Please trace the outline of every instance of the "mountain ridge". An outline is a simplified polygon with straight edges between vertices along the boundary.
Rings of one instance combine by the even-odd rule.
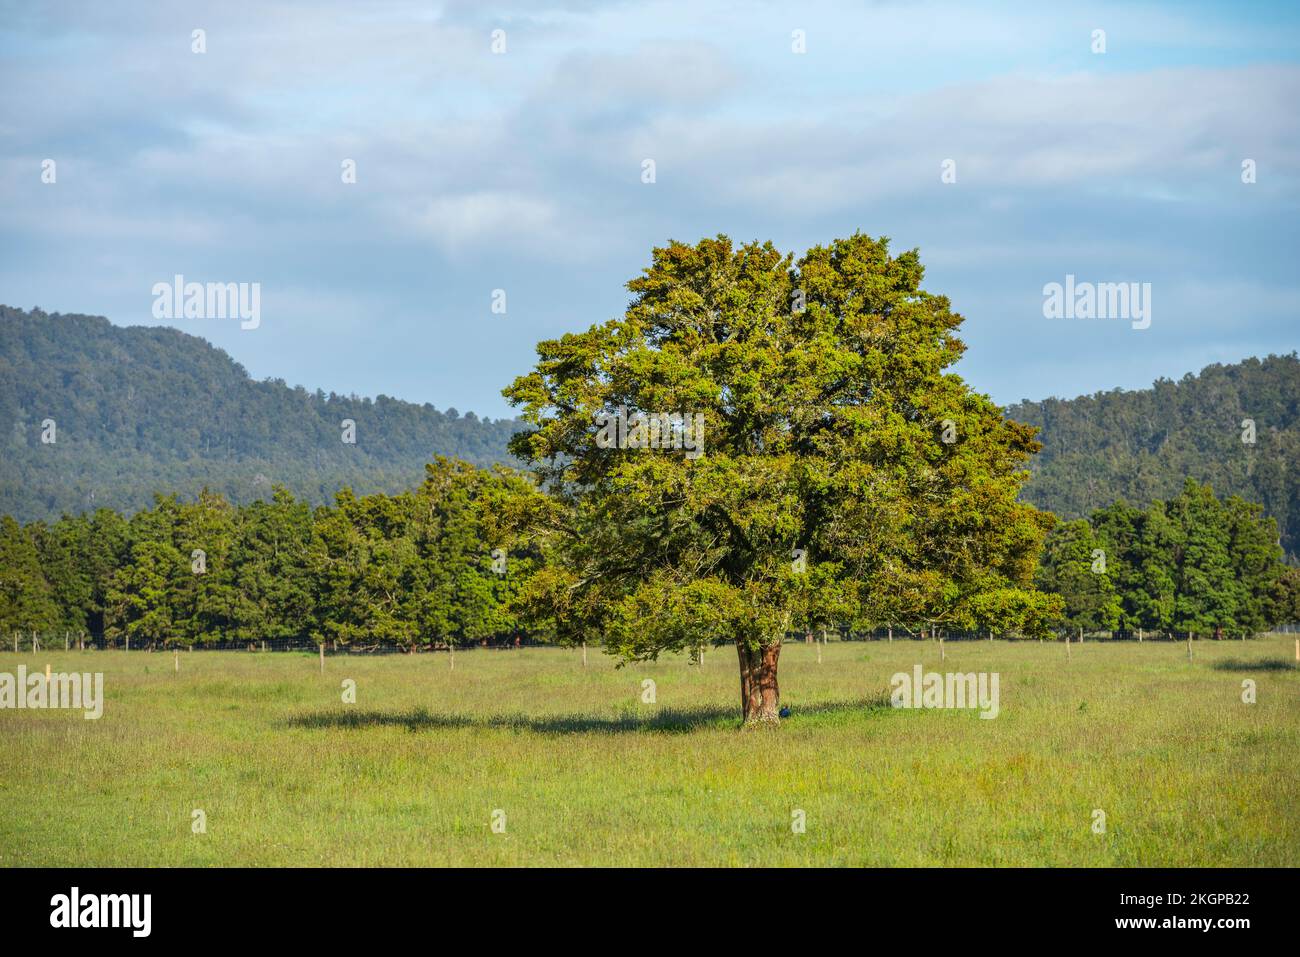
[[[1283,545],[1292,560],[1300,550],[1300,487],[1294,478],[1300,463],[1300,360],[1294,352],[1226,364],[1216,362],[1177,380],[1161,378],[1144,390],[1115,389],[1069,399],[1024,401],[1005,407],[1007,416],[1038,427],[1043,448],[1030,465],[1032,476],[1021,497],[1066,519],[1081,518],[1119,498],[1140,507],[1177,494],[1186,476],[1212,485],[1219,494],[1234,494],[1262,505],[1278,522]]]
[[[10,422],[9,433],[0,443],[0,509],[24,521],[105,506],[128,512],[150,504],[154,491],[193,496],[206,486],[240,503],[267,496],[276,483],[315,503],[330,501],[339,487],[350,484],[358,494],[399,491],[420,483],[425,463],[440,454],[483,465],[510,460],[504,448],[519,423],[410,403],[384,395],[368,398],[289,386],[281,379],[254,380],[229,354],[200,337],[166,326],[116,326],[104,317],[28,311],[0,305],[0,422]],[[345,443],[344,419],[355,422],[355,444]],[[41,424],[53,419],[52,432]]]

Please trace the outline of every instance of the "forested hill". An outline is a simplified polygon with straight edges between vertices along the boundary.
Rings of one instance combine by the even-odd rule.
[[[1161,379],[1150,389],[1135,391],[1116,390],[1068,400],[1025,401],[1006,409],[1010,418],[1042,427],[1039,437],[1045,447],[1031,464],[1033,476],[1022,497],[1065,518],[1078,518],[1121,497],[1138,506],[1177,495],[1186,476],[1211,483],[1219,494],[1230,493],[1261,504],[1281,528],[1283,546],[1293,561],[1300,552],[1300,427],[1300,361],[1294,353],[1226,365],[1216,364],[1176,381]],[[1254,444],[1242,440],[1249,437],[1244,420],[1254,421]]]
[[[0,429],[9,434],[0,436],[0,510],[26,522],[102,506],[130,512],[151,503],[155,491],[177,492],[191,498],[205,485],[239,503],[268,496],[275,482],[316,503],[330,501],[341,486],[350,485],[359,493],[400,491],[420,484],[426,463],[438,453],[483,465],[508,460],[506,442],[519,425],[512,420],[491,420],[380,396],[375,399],[310,392],[277,380],[255,381],[230,356],[202,339],[165,327],[118,327],[101,317],[49,314],[0,306]],[[356,444],[342,442],[341,420],[356,421]],[[54,419],[53,443],[42,442],[44,420]]]
[[[360,493],[401,491],[419,484],[425,463],[438,453],[482,465],[509,460],[505,443],[520,424],[512,420],[488,420],[380,396],[376,400],[306,391],[277,380],[254,382],[239,364],[204,340],[167,327],[116,327],[103,318],[29,312],[0,306],[0,428],[10,431],[0,442],[0,511],[28,521],[105,505],[127,513],[149,504],[160,490],[191,498],[205,485],[239,503],[268,496],[274,482],[315,503],[328,502],[344,484]],[[1217,491],[1261,503],[1278,522],[1288,556],[1300,556],[1300,428],[1300,361],[1295,354],[1217,366],[1139,391],[1116,390],[1068,400],[1025,401],[1007,408],[1009,417],[1041,427],[1042,449],[1023,497],[1066,518],[1083,517],[1121,497],[1139,506],[1178,495],[1187,476],[1211,483]],[[356,421],[356,445],[342,443],[340,421]],[[55,443],[41,442],[43,420],[55,420]],[[1255,443],[1242,442],[1245,419],[1255,423]]]

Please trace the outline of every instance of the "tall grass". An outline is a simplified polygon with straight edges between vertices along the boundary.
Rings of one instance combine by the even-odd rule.
[[[178,674],[171,654],[104,652],[0,653],[0,670],[104,671],[105,715],[89,722],[78,712],[0,710],[0,864],[9,865],[1292,865],[1300,862],[1300,675],[1292,665],[1292,637],[1273,636],[1249,643],[1197,641],[1190,663],[1184,643],[1088,643],[1071,651],[1054,643],[949,642],[943,662],[933,642],[830,643],[819,665],[814,646],[790,643],[781,654],[782,701],[792,712],[777,730],[741,731],[735,653],[717,648],[697,667],[678,657],[620,669],[599,653],[544,649],[462,652],[450,671],[446,655],[331,657],[322,678],[314,655],[182,652]],[[888,708],[889,677],[918,663],[933,671],[998,671],[1001,715],[982,721],[975,712]],[[356,704],[341,702],[343,679],[356,681]],[[1257,703],[1242,703],[1242,681],[1256,682]],[[206,813],[207,833],[192,833],[193,810]],[[656,703],[641,701],[646,678],[656,683]],[[505,812],[504,834],[489,828],[494,810]],[[804,834],[791,830],[796,809],[807,817]],[[1105,833],[1094,832],[1095,810],[1105,812]]]

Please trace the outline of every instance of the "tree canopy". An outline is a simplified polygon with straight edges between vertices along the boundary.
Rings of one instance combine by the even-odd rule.
[[[779,698],[776,671],[781,638],[788,629],[839,621],[923,620],[964,626],[994,605],[1038,628],[1052,601],[1031,588],[1037,552],[1052,518],[1016,500],[1035,441],[1032,428],[1015,423],[948,369],[964,352],[949,300],[921,289],[923,270],[916,250],[891,256],[887,240],[857,234],[810,250],[797,260],[766,242],[736,246],[725,236],[655,249],[645,273],[627,284],[634,297],[623,317],[538,345],[538,366],[504,391],[533,429],[515,436],[510,450],[533,466],[540,488],[555,504],[537,530],[555,572],[547,581],[553,606],[600,608],[610,650],[632,661],[723,639],[738,649],[743,714],[748,721],[777,721]],[[702,454],[691,454],[682,422],[702,422]],[[600,440],[611,419],[626,424],[620,443]],[[674,441],[653,441],[656,425]]]
[[[1120,501],[1093,513],[1090,519],[1062,523],[1048,538],[1037,580],[1040,587],[1061,595],[1065,602],[1064,622],[1069,628],[1090,631],[1119,630],[1233,636],[1252,634],[1274,623],[1295,620],[1295,570],[1283,564],[1276,523],[1257,506],[1234,496],[1219,500],[1210,487],[1188,479],[1178,496],[1141,509]]]

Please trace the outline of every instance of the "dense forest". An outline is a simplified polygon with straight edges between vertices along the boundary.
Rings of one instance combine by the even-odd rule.
[[[1059,624],[1078,633],[1122,631],[1134,635],[1209,634],[1215,637],[1244,637],[1276,624],[1300,621],[1300,568],[1283,564],[1275,520],[1262,515],[1260,507],[1235,496],[1218,499],[1211,487],[1188,479],[1177,496],[1138,508],[1119,500],[1087,518],[1058,523],[1046,540],[1035,583],[1042,590],[1062,596],[1065,605]]]
[[[425,481],[407,493],[358,496],[344,489],[330,506],[312,508],[277,485],[269,498],[238,507],[206,489],[191,503],[166,495],[128,518],[109,509],[21,526],[9,516],[0,517],[0,633],[86,632],[120,646],[190,645],[295,638],[349,645],[445,646],[505,634],[517,626],[508,609],[517,584],[527,579],[535,561],[527,547],[506,548],[494,555],[502,539],[489,524],[492,502],[528,480],[500,468],[490,471],[440,457],[426,468]]]
[[[495,421],[380,396],[374,399],[306,391],[277,380],[255,381],[225,353],[200,338],[166,327],[118,327],[101,317],[49,314],[0,306],[0,418],[9,434],[0,438],[0,510],[26,522],[105,507],[128,513],[150,505],[156,492],[172,493],[191,501],[204,486],[239,504],[270,497],[272,485],[281,485],[312,504],[328,503],[342,486],[361,493],[403,491],[420,483],[425,464],[440,454],[482,465],[508,460],[506,445],[517,424],[507,418]],[[341,421],[356,422],[355,445],[343,442]]]
[[[118,647],[175,647],[296,639],[347,647],[449,648],[519,636],[564,643],[605,638],[557,628],[555,619],[535,603],[546,584],[546,553],[537,543],[511,536],[506,515],[536,498],[531,480],[500,466],[490,470],[440,458],[427,467],[424,482],[410,492],[357,496],[344,489],[331,506],[310,507],[279,487],[268,500],[235,507],[217,494],[203,491],[193,503],[159,495],[152,507],[126,517],[107,509],[24,526],[0,516],[0,637],[30,648],[33,632],[48,644],[84,634]],[[1274,522],[1238,498],[1217,499],[1210,488],[1190,481],[1176,498],[1140,509],[1118,503],[1086,520],[1059,525],[1048,538],[1036,585],[1055,598],[1046,624],[1060,634],[1145,630],[1146,636],[1243,637],[1300,617],[1300,570],[1281,563]],[[925,621],[874,621],[864,615],[835,624],[858,632],[894,625],[900,633],[924,634]],[[953,620],[950,631],[987,634],[993,623]]]
[[[1044,446],[1031,464],[1032,478],[1022,494],[1025,499],[1066,519],[1081,518],[1119,499],[1141,506],[1177,495],[1187,477],[1212,484],[1215,489],[1262,505],[1265,513],[1277,520],[1283,547],[1293,562],[1300,553],[1300,487],[1295,479],[1300,469],[1300,360],[1295,354],[1207,367],[1199,374],[1157,381],[1151,389],[1136,391],[1115,390],[1069,400],[1053,399],[1015,404],[1005,410],[1010,418],[1041,427],[1038,437]]]

